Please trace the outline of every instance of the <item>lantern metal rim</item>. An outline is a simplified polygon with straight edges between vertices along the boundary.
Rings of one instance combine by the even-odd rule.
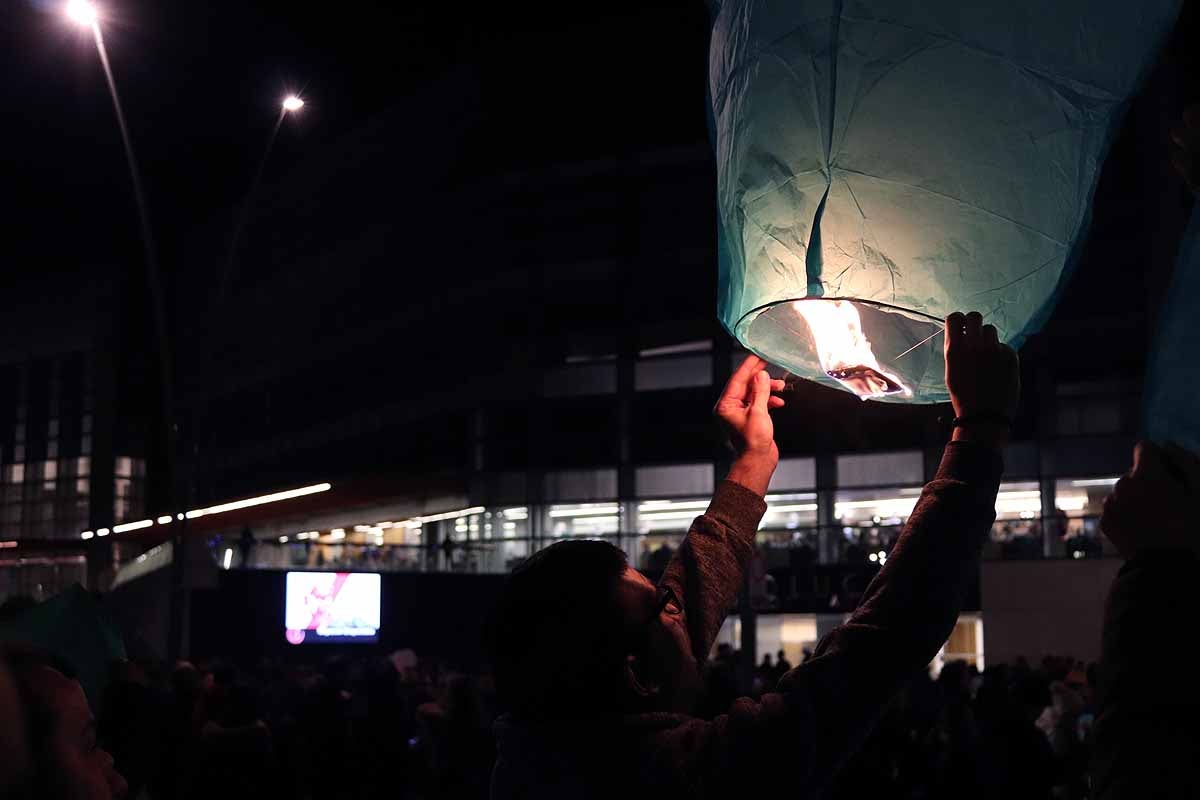
[[[734,327],[736,331],[763,312],[780,305],[798,302],[817,301],[841,301],[872,306],[886,310],[902,313],[919,320],[925,320],[940,326],[944,324],[944,319],[906,307],[879,301],[849,296],[806,296],[804,297],[780,298],[760,305],[748,311],[740,317]]]
[[[943,402],[949,398],[944,380],[942,348],[935,335],[943,328],[943,320],[930,314],[890,303],[847,296],[778,298],[758,306],[743,315],[731,331],[741,344],[770,363],[788,370],[792,375],[841,391],[851,391],[844,383],[820,364],[811,330],[803,323],[794,328],[779,312],[804,302],[817,301],[840,302],[855,306],[864,315],[862,324],[867,325],[869,315],[875,322],[871,338],[879,364],[907,391],[859,397],[877,402],[892,404],[923,404]],[[878,322],[889,317],[897,321],[880,330],[877,326]]]

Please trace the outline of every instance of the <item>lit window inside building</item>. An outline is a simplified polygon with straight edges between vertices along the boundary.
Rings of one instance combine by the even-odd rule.
[[[608,502],[572,504],[557,504],[549,506],[545,512],[545,529],[550,539],[558,539],[576,537],[595,537],[614,536],[620,532],[620,506],[616,501]]]

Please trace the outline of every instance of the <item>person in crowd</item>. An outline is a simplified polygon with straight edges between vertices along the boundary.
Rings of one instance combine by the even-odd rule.
[[[441,800],[471,800],[486,796],[488,772],[494,757],[494,743],[483,723],[480,694],[475,680],[468,676],[456,675],[448,681],[446,697],[443,702],[430,701],[417,708],[417,718],[429,741],[427,751],[429,780],[426,792],[430,798]]]
[[[18,697],[29,761],[28,770],[8,797],[44,800],[118,800],[126,796],[128,788],[124,779],[116,770],[111,756],[97,742],[97,725],[84,691],[69,667],[46,653],[30,648],[6,645],[0,653]]]
[[[238,540],[238,545],[241,569],[249,569],[252,565],[252,560],[257,543],[255,538],[249,527],[244,527],[242,530]]]
[[[1189,631],[1200,612],[1200,601],[1191,584],[1200,568],[1200,541],[1191,512],[1200,499],[1200,458],[1181,448],[1142,442],[1135,447],[1132,470],[1118,482],[1104,507],[1100,526],[1125,561],[1110,590],[1105,610],[1091,774],[1096,800],[1125,798],[1200,797],[1200,733],[1196,723],[1200,702],[1186,680],[1174,679],[1163,669],[1162,648],[1169,648],[1174,664],[1192,664],[1200,657],[1200,647]]]
[[[1096,800],[1200,796],[1200,774],[1195,767],[1200,758],[1200,736],[1196,724],[1200,702],[1184,681],[1164,679],[1160,652],[1167,646],[1175,663],[1192,664],[1200,653],[1195,637],[1186,634],[1200,611],[1200,600],[1190,586],[1200,566],[1200,541],[1192,511],[1200,497],[1200,455],[1170,443],[1140,442],[1134,449],[1132,469],[1118,482],[1104,505],[1100,528],[1125,561],[1110,590],[1105,610],[1090,772]],[[1200,105],[1191,106],[1171,132],[1170,158],[1191,191],[1200,191]]]
[[[765,653],[758,669],[759,674],[765,679],[773,677],[775,666],[770,653]]]
[[[779,457],[769,410],[784,405],[760,358],[749,357],[731,378],[714,410],[736,442],[737,457],[706,511],[695,522],[657,587],[628,565],[621,550],[603,541],[567,541],[540,551],[510,575],[495,612],[492,647],[497,691],[508,714],[497,723],[498,755],[491,786],[492,798],[716,796],[730,791],[785,791],[794,796],[821,795],[847,756],[857,748],[891,697],[932,660],[952,629],[995,514],[994,505],[1002,468],[1000,455],[1019,396],[1018,358],[976,314],[952,314],[945,323],[946,378],[956,415],[955,429],[936,476],[926,487],[886,563],[847,622],[826,635],[808,660],[784,676],[777,690],[756,701],[744,698],[709,722],[693,716],[701,666],[741,584],[765,505],[763,499]]]
[[[777,653],[775,668],[775,681],[777,682],[785,674],[792,669],[792,664],[787,658],[784,650],[780,649]]]

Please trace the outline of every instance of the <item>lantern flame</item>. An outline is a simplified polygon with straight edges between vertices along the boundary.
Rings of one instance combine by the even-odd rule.
[[[912,392],[898,377],[884,370],[874,355],[871,344],[863,332],[860,314],[852,302],[841,300],[811,300],[794,302],[793,307],[804,318],[812,334],[821,366],[826,373],[864,400],[892,394],[911,396]]]

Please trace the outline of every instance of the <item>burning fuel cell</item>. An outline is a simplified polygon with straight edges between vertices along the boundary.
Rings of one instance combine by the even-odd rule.
[[[861,315],[853,303],[839,300],[794,301],[793,307],[807,324],[820,365],[825,374],[862,398],[867,399],[897,394],[911,396],[912,392],[901,377],[886,371],[880,364],[862,328]]]
[[[928,403],[946,400],[941,319],[953,311],[980,311],[1005,341],[1017,347],[1047,321],[1086,228],[1092,195],[1116,125],[1179,13],[1181,0],[1096,5],[1088,0],[1012,0],[1003,4],[963,4],[954,0],[823,0],[715,0],[709,72],[720,219],[718,313],[724,325],[745,347],[796,375],[875,401]]]

